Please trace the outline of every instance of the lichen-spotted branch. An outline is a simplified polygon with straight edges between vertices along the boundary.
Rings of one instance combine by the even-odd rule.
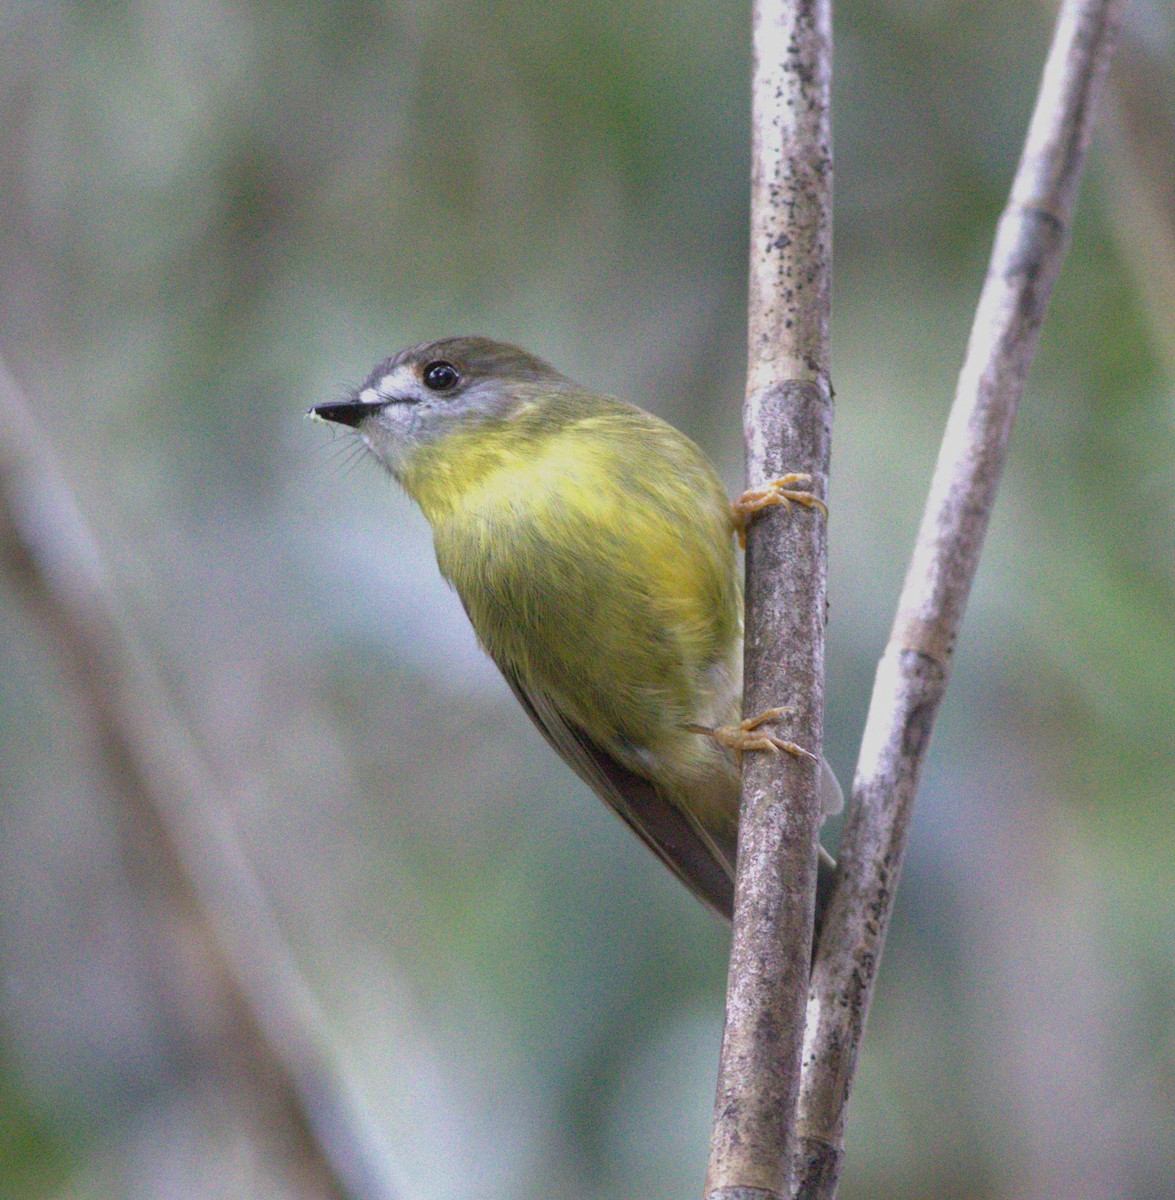
[[[832,183],[830,106],[831,28],[829,1],[758,0],[754,14],[753,151],[747,395],[744,410],[747,483],[750,488],[791,472],[807,473],[817,496],[826,494],[832,411],[829,360]],[[735,907],[725,1024],[705,1195],[710,1200],[786,1196],[809,965],[820,810],[817,765],[803,758],[750,753],[744,760]],[[791,508],[761,514],[748,528],[743,711],[748,717],[781,706],[789,707],[787,738],[818,753],[822,744],[826,557],[826,524],[822,510]]]

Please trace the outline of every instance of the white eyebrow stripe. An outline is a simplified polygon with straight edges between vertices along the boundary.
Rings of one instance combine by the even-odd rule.
[[[358,399],[360,403],[369,404],[381,403],[381,397],[378,391],[372,387],[367,387],[359,394]]]

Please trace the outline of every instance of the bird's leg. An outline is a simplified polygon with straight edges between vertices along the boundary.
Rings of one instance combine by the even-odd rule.
[[[741,548],[745,548],[747,527],[751,519],[764,508],[779,505],[789,507],[793,501],[807,507],[817,507],[827,516],[828,510],[824,502],[811,492],[793,489],[791,485],[811,483],[811,476],[803,473],[790,473],[759,487],[748,489],[732,504],[732,521]]]
[[[714,728],[696,725],[686,726],[691,730],[711,737],[722,746],[733,751],[740,765],[744,753],[750,751],[767,751],[775,754],[785,752],[799,758],[806,758],[818,763],[818,756],[796,744],[760,731],[760,727],[783,716],[789,710],[780,708],[766,709],[756,717],[741,720],[738,725],[720,726]]]

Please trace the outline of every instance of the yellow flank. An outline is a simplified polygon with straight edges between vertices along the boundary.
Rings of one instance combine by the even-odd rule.
[[[730,712],[713,712],[716,687],[720,692],[739,644],[741,613],[729,504],[719,481],[695,445],[665,422],[616,400],[574,390],[537,406],[523,403],[505,419],[488,417],[446,435],[440,450],[428,443],[415,448],[400,477],[432,523],[439,566],[461,597],[479,637],[496,661],[617,757],[642,773],[665,780],[713,768],[714,743],[684,729],[687,724],[727,720]]]

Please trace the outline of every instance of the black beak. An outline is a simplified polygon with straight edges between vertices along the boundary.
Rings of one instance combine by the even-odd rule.
[[[363,402],[355,399],[341,402],[324,404],[312,407],[309,412],[321,418],[355,428],[369,415],[385,407],[385,401]]]

